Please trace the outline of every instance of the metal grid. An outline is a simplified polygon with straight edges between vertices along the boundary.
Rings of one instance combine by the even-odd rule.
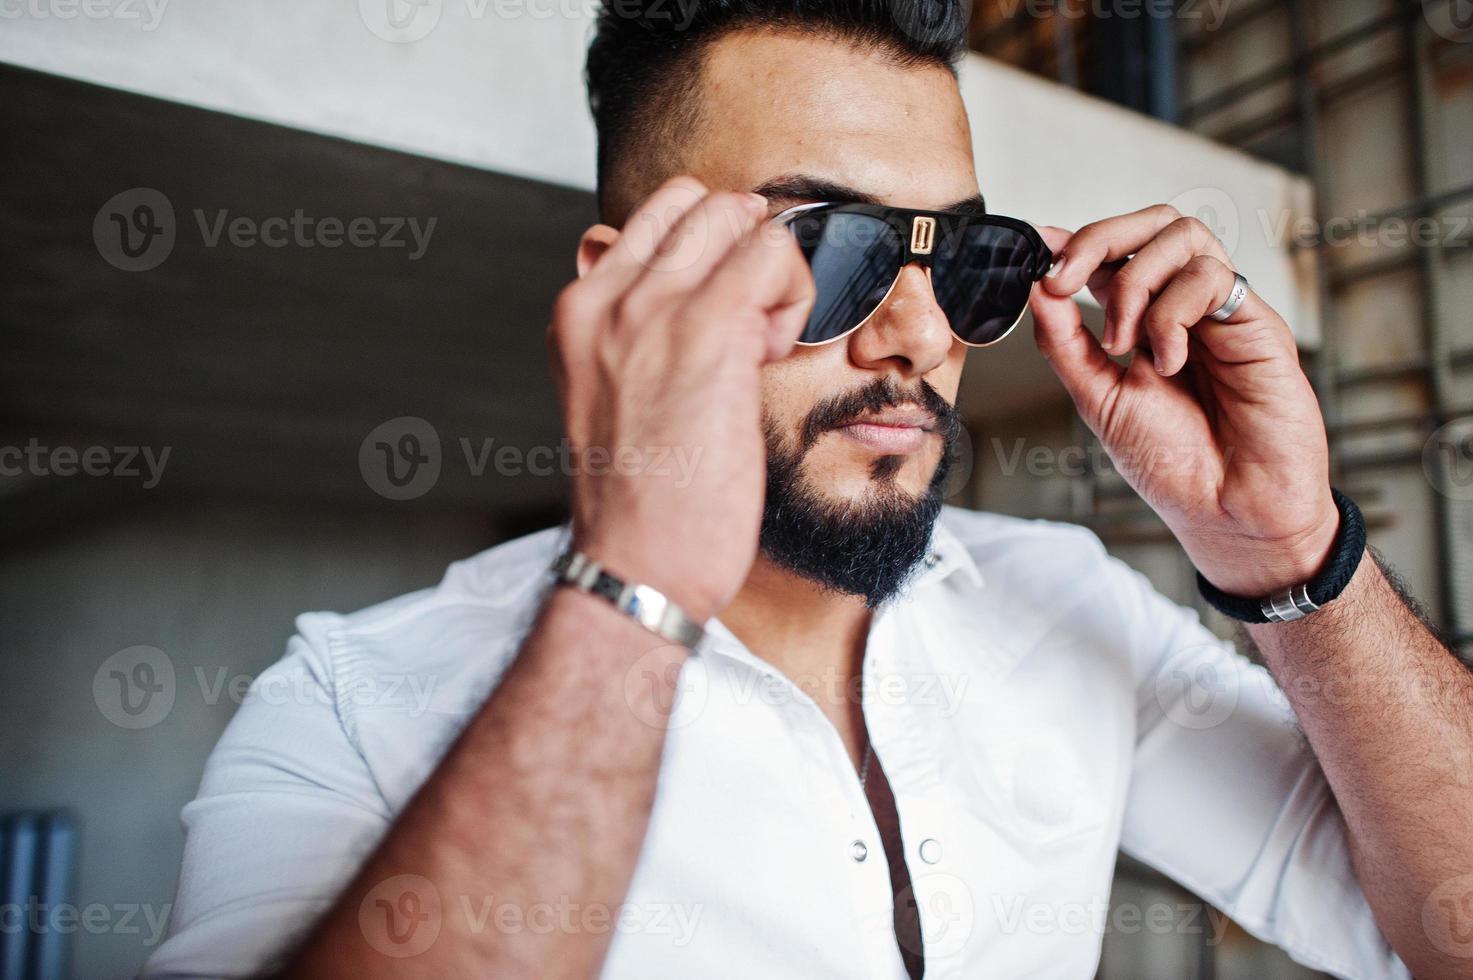
[[[1439,221],[1468,211],[1473,203],[1473,172],[1441,173],[1437,123],[1446,78],[1473,75],[1473,24],[1465,39],[1431,27],[1439,19],[1448,24],[1456,0],[1385,0],[1351,5],[1340,0],[1260,0],[1228,7],[1226,17],[1210,31],[1191,12],[1197,0],[1146,0],[1133,20],[1087,0],[1056,0],[1050,4],[985,3],[974,16],[974,48],[1075,88],[1115,99],[1308,175],[1317,191],[1316,237],[1294,245],[1318,251],[1316,287],[1324,317],[1322,346],[1304,354],[1330,427],[1336,480],[1364,502],[1374,526],[1395,519],[1377,484],[1376,473],[1422,467],[1429,487],[1426,503],[1434,515],[1435,615],[1465,655],[1473,640],[1473,517],[1473,491],[1455,470],[1473,458],[1473,399],[1463,375],[1473,366],[1473,338],[1467,318],[1449,315],[1451,278],[1473,276],[1466,234],[1428,246],[1388,250],[1368,261],[1344,262],[1323,229],[1348,223],[1370,235],[1396,222]],[[1323,213],[1335,196],[1329,150],[1348,138],[1343,123],[1326,119],[1346,101],[1390,86],[1406,90],[1401,144],[1386,147],[1410,173],[1411,198],[1361,214],[1336,216]],[[1346,296],[1366,282],[1399,274],[1416,276],[1421,330],[1419,356],[1365,364],[1347,364],[1340,346]],[[1162,539],[1127,486],[1093,477],[1073,493],[1074,518],[1095,527],[1109,543]],[[1279,30],[1282,58],[1224,81],[1214,77],[1215,55],[1247,33]],[[1400,390],[1402,406],[1347,413],[1347,403],[1387,401]],[[1145,84],[1112,84],[1101,76],[1111,72],[1142,73]],[[1180,104],[1180,79],[1214,85]],[[1135,53],[1134,59],[1101,59],[1106,41]],[[1174,40],[1168,49],[1159,43],[1161,24],[1170,24]],[[1174,98],[1160,96],[1163,82],[1177,88]],[[1347,61],[1362,62],[1352,70],[1338,70]],[[1357,18],[1343,12],[1371,7]]]

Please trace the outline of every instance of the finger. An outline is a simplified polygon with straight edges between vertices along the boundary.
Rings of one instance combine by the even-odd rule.
[[[1175,220],[1143,247],[1099,288],[1091,282],[1090,289],[1101,302],[1105,312],[1103,346],[1112,355],[1121,355],[1134,348],[1140,340],[1144,314],[1154,298],[1162,293],[1178,274],[1199,256],[1209,256],[1230,269],[1231,262],[1220,241],[1204,223],[1192,216]]]
[[[596,261],[586,277],[607,295],[622,295],[656,259],[664,242],[671,232],[709,193],[705,185],[691,175],[680,175],[667,180],[635,209],[626,220],[618,238]]]
[[[623,300],[634,310],[635,319],[643,320],[661,310],[683,303],[687,295],[699,287],[739,240],[755,228],[766,215],[766,198],[751,193],[726,191],[709,193],[672,228],[653,258]]]
[[[1180,217],[1180,213],[1169,205],[1159,205],[1130,214],[1107,219],[1082,227],[1064,247],[1064,253],[1052,276],[1045,279],[1045,288],[1055,296],[1071,296],[1082,290],[1102,264],[1127,258],[1152,240],[1162,230]]]
[[[1148,337],[1157,371],[1164,376],[1176,375],[1186,363],[1188,354],[1188,331],[1219,309],[1236,282],[1235,273],[1224,261],[1210,255],[1198,255],[1190,260],[1173,278],[1143,315],[1144,329]]]
[[[1073,231],[1055,226],[1041,225],[1035,225],[1034,227],[1051,251],[1057,256],[1062,257],[1063,252],[1069,241],[1075,235]]]
[[[730,319],[731,311],[746,309],[758,314],[749,320],[750,328],[762,332],[763,363],[783,359],[790,351],[808,318],[816,295],[815,281],[795,238],[785,229],[764,223],[744,236],[701,285],[679,318],[698,323],[713,319]]]
[[[1029,301],[1035,320],[1035,340],[1040,350],[1069,393],[1082,417],[1093,429],[1101,416],[1101,409],[1124,373],[1124,369],[1110,359],[1084,324],[1080,309],[1071,298],[1052,295],[1041,289],[1035,289]]]

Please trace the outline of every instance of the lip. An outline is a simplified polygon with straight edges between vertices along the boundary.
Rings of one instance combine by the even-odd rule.
[[[874,451],[885,454],[906,454],[918,451],[925,445],[927,436],[936,429],[935,417],[921,409],[895,408],[865,416],[835,429],[838,433],[861,444]]]

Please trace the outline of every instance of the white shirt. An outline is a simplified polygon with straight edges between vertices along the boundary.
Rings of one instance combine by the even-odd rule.
[[[1351,868],[1343,819],[1283,697],[1270,679],[1076,527],[947,509],[936,527],[932,555],[904,593],[874,616],[863,668],[864,712],[872,743],[894,790],[907,862],[922,920],[927,978],[1092,978],[1097,968],[1117,847],[1173,878],[1303,964],[1347,978],[1409,977],[1377,927]],[[309,927],[359,867],[512,661],[535,615],[563,535],[553,528],[452,565],[440,585],[350,615],[304,614],[285,657],[258,677],[208,762],[199,794],[182,812],[188,839],[171,934],[146,966],[144,977],[249,976]],[[494,941],[497,929],[587,927],[614,931],[603,977],[618,980],[672,978],[904,980],[884,850],[856,773],[834,728],[803,688],[834,678],[784,678],[718,623],[682,672],[649,832],[623,908],[500,909],[494,896],[439,896],[442,915],[471,915]]]

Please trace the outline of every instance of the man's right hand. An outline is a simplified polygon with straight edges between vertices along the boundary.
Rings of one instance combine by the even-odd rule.
[[[574,545],[621,577],[657,588],[699,620],[719,613],[741,587],[756,556],[765,485],[765,446],[761,429],[759,368],[788,354],[806,321],[815,293],[812,275],[792,235],[765,222],[766,200],[757,194],[711,191],[691,176],[672,177],[634,211],[610,246],[557,299],[547,338],[563,405],[566,433],[576,456],[572,485]]]

